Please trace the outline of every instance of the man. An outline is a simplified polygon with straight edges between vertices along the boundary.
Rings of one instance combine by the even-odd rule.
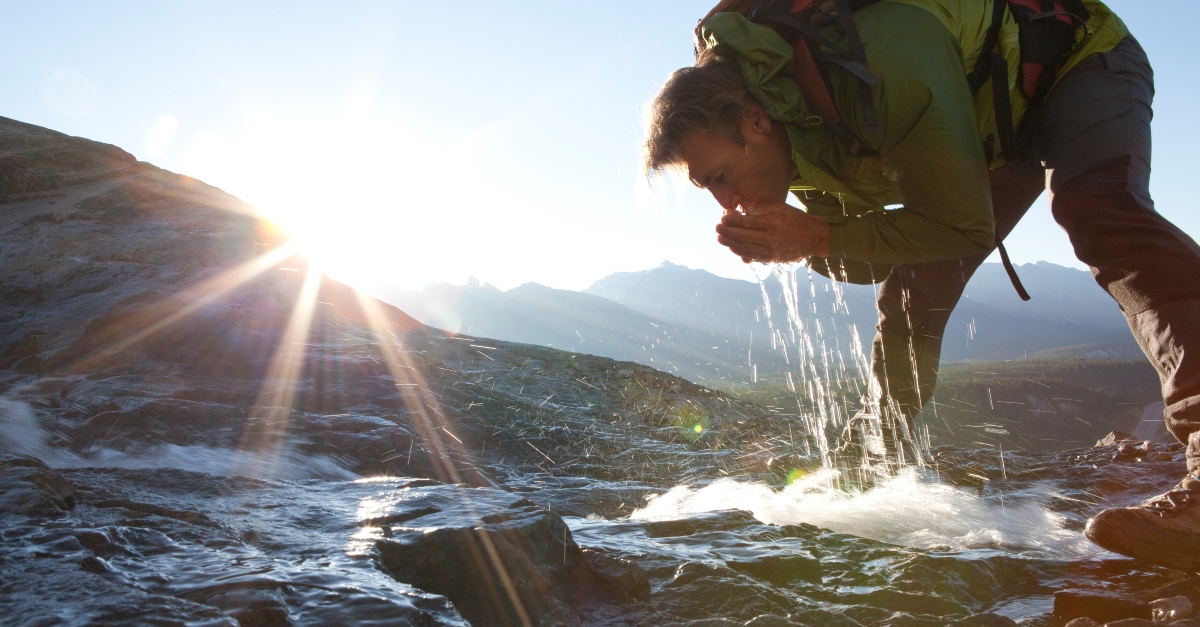
[[[1106,510],[1088,522],[1087,536],[1106,548],[1169,567],[1200,571],[1200,279],[1200,246],[1155,211],[1149,193],[1152,72],[1144,52],[1119,18],[1098,0],[1059,3],[1036,19],[1071,19],[1069,50],[1031,97],[1027,68],[1020,68],[1023,37],[1009,5],[982,0],[882,0],[853,11],[854,34],[838,14],[810,18],[822,37],[847,46],[859,38],[869,74],[806,43],[820,67],[834,110],[817,106],[822,94],[800,88],[794,56],[802,52],[769,27],[726,9],[747,3],[726,0],[700,24],[697,64],[674,72],[652,104],[645,150],[649,173],[678,167],[697,185],[710,191],[726,212],[717,228],[718,241],[747,262],[806,262],[820,272],[855,283],[882,280],[877,304],[880,316],[872,351],[873,373],[888,403],[909,420],[932,395],[945,325],[970,276],[1011,230],[1045,188],[1050,192],[1053,217],[1069,235],[1076,254],[1121,307],[1136,338],[1161,375],[1168,429],[1187,445],[1188,475],[1172,491],[1133,507]],[[1010,70],[991,74],[1009,80],[998,94],[968,77],[982,57]],[[997,123],[997,102],[1003,101],[1016,131],[999,147],[1006,125]],[[783,202],[791,189],[806,209],[794,210]],[[992,39],[987,38],[998,5],[1004,12]],[[1057,7],[1081,4],[1087,19]]]

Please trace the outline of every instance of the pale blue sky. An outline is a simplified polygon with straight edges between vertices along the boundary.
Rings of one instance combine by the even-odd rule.
[[[505,288],[529,281],[576,290],[611,272],[646,269],[666,260],[738,278],[753,278],[749,270],[716,243],[712,229],[720,210],[708,195],[680,184],[641,185],[637,162],[642,108],[671,70],[691,62],[690,29],[713,0],[694,2],[244,2],[5,2],[0,31],[0,56],[8,61],[0,94],[0,115],[115,144],[161,167],[194,176],[259,205],[315,248],[335,275],[373,287],[477,277]],[[1193,0],[1111,1],[1147,49],[1157,74],[1153,191],[1161,212],[1194,236],[1200,234],[1200,214],[1194,209],[1195,155],[1200,129],[1192,113],[1200,100],[1193,43],[1200,5]],[[1081,267],[1042,201],[1009,238],[1009,250],[1017,264],[1041,260]]]

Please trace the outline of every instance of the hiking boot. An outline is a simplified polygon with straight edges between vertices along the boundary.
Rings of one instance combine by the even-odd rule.
[[[1145,501],[1137,506],[1107,509],[1088,521],[1085,531],[1087,537],[1103,548],[1154,564],[1184,571],[1200,571],[1200,476],[1188,474],[1176,487],[1164,494]]]

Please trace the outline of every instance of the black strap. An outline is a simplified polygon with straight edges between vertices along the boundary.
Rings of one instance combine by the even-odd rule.
[[[996,116],[997,132],[1002,156],[1007,160],[1015,160],[1015,136],[1013,122],[1013,114],[1009,90],[1009,74],[1007,60],[998,52],[993,52],[990,64],[995,118]]]
[[[968,76],[968,80],[972,94],[977,93],[982,86],[991,76],[990,62],[998,40],[998,36],[1002,25],[1004,12],[1007,4],[1007,0],[993,0],[992,21],[986,34],[982,49],[979,54],[975,67]]]
[[[1029,301],[1031,298],[1021,282],[1002,242],[998,247],[1002,263],[1006,272],[1018,294],[1023,301]]]
[[[992,19],[974,68],[967,78],[972,94],[977,94],[980,88],[990,79],[993,83],[993,99],[1000,153],[1007,159],[1014,159],[1015,137],[1012,120],[1012,110],[1009,89],[1007,60],[996,49],[997,42],[1008,0],[993,0]],[[988,159],[992,160],[994,155],[989,154]]]
[[[1061,0],[1061,4],[1066,10],[1070,14],[1085,24],[1090,19],[1091,15],[1084,4],[1082,0]]]
[[[868,69],[868,63],[863,45],[858,33],[857,27],[853,20],[852,12],[847,0],[835,0],[839,18],[839,25],[845,36],[855,61],[864,69]],[[878,132],[880,128],[874,104],[871,87],[880,79],[867,70],[868,77],[855,74],[867,84],[859,87],[858,92],[863,117],[864,129],[868,132]],[[869,79],[874,76],[874,80]]]

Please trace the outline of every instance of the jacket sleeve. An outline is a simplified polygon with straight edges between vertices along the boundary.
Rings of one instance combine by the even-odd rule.
[[[862,112],[854,106],[848,119],[879,152],[882,175],[896,184],[903,204],[901,208],[871,211],[858,216],[830,220],[830,257],[873,263],[917,263],[962,257],[987,251],[993,246],[994,230],[988,172],[962,57],[952,36],[933,16],[918,9],[892,3],[883,3],[908,14],[891,22],[905,28],[863,32],[870,68],[882,78],[872,89],[882,129],[872,137],[862,131]],[[857,103],[852,82],[843,81],[838,101]]]

